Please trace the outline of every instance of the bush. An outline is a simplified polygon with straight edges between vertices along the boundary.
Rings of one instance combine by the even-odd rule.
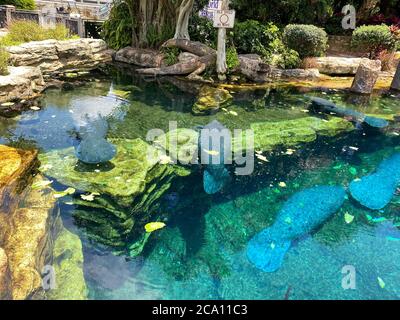
[[[4,49],[0,47],[0,76],[3,75],[7,75],[8,73],[8,66],[9,54]]]
[[[264,24],[254,20],[247,20],[243,22],[236,22],[235,26],[233,30],[233,41],[238,53],[247,53],[258,54],[267,59],[270,58],[274,50],[273,44],[280,36],[278,27],[272,23]]]
[[[323,55],[328,47],[328,38],[326,32],[321,28],[311,25],[298,25],[292,24],[286,26],[284,30],[283,36],[283,40],[287,47],[293,50],[296,50],[299,54],[300,58],[311,57],[315,57]]]
[[[198,16],[197,11],[191,18],[189,26],[189,33],[192,40],[201,42],[213,48],[216,48],[217,40],[217,29],[213,27],[213,23],[209,20],[205,18]]]
[[[105,40],[109,47],[117,50],[132,45],[132,20],[129,14],[129,9],[124,1],[120,3],[112,6],[109,18],[104,22],[101,36]]]
[[[229,47],[226,52],[226,59],[227,67],[229,71],[233,70],[237,67],[239,66],[240,62],[238,56],[238,54],[236,48],[232,46],[233,47]]]
[[[10,27],[8,34],[0,39],[0,44],[5,46],[18,45],[22,43],[33,41],[40,41],[50,39],[61,40],[65,40],[69,38],[69,31],[64,25],[58,24],[54,29],[41,27],[39,24],[33,21],[21,20],[17,21],[14,21]]]
[[[364,50],[368,52],[371,59],[376,59],[381,51],[386,50],[391,51],[395,49],[396,42],[394,36],[387,25],[372,25],[368,26],[364,25],[355,29],[352,36],[352,46],[360,50]]]
[[[29,10],[33,10],[36,8],[35,1],[33,0],[0,0],[0,5],[12,5],[16,7],[18,9]]]

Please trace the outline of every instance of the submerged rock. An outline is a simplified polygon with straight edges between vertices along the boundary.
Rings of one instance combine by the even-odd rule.
[[[208,114],[218,110],[220,108],[229,103],[229,102],[234,97],[230,94],[228,90],[222,88],[218,88],[210,86],[203,86],[200,91],[197,102],[194,105],[192,110],[194,114]]]
[[[283,262],[284,257],[290,246],[292,241],[312,231],[321,225],[335,213],[343,204],[345,197],[345,192],[342,187],[322,186],[310,188],[295,194],[285,203],[278,215],[274,224],[270,227],[262,231],[251,239],[247,248],[247,255],[250,261],[258,268],[266,272],[273,272],[280,268]]]
[[[372,210],[381,210],[389,204],[395,193],[397,187],[400,183],[400,154],[398,153],[388,159],[384,160],[378,167],[375,173],[371,174],[360,179],[355,180],[350,183],[349,188],[351,196],[362,205]]]

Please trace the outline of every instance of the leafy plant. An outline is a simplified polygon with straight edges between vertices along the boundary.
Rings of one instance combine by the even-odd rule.
[[[9,29],[8,34],[0,39],[0,44],[6,46],[16,45],[27,42],[34,41],[40,41],[50,39],[61,40],[65,40],[71,38],[69,35],[69,31],[63,24],[59,24],[54,28],[45,28],[39,25],[37,22],[25,20],[17,20],[12,23]]]
[[[264,24],[254,20],[247,20],[243,22],[237,22],[233,31],[233,42],[236,48],[239,53],[249,53],[258,54],[265,58],[269,58],[274,50],[273,45],[274,41],[279,38],[279,28],[272,23]]]
[[[352,46],[360,50],[364,50],[369,53],[369,57],[373,59],[377,58],[380,52],[384,50],[391,51],[395,49],[396,43],[395,38],[388,26],[381,24],[383,25],[364,25],[359,27],[354,30],[352,37]]]
[[[130,16],[128,8],[125,2],[121,2],[112,6],[109,18],[104,22],[102,32],[102,37],[107,43],[109,47],[117,50],[131,45],[132,41],[132,25],[134,22]]]
[[[12,5],[14,6],[18,9],[29,10],[34,10],[36,7],[35,1],[33,0],[0,0],[0,5]]]
[[[217,41],[217,29],[213,27],[213,23],[209,20],[205,18],[198,16],[195,11],[191,18],[189,26],[189,33],[192,40],[201,42],[211,47],[215,48]]]
[[[8,67],[9,55],[7,51],[0,47],[0,75],[7,75],[8,73]]]
[[[328,47],[328,38],[326,32],[321,28],[311,25],[300,25],[292,24],[286,26],[284,30],[283,36],[283,40],[287,47],[291,49],[296,50],[299,54],[300,58],[322,56],[325,52]]]
[[[162,50],[164,54],[165,58],[165,63],[169,66],[176,64],[178,61],[178,57],[181,51],[177,48],[175,47],[171,47],[173,48],[163,48]]]
[[[239,66],[240,62],[239,60],[237,51],[235,47],[233,46],[232,46],[228,48],[226,52],[226,60],[227,66],[229,71],[233,70],[237,67]]]

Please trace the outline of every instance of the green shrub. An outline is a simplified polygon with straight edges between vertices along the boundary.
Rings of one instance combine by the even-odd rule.
[[[233,46],[231,47],[229,47],[226,52],[226,60],[227,66],[229,71],[233,70],[237,67],[239,66],[240,62],[239,60],[237,51],[235,47]]]
[[[35,1],[33,0],[0,0],[0,5],[12,5],[16,7],[18,9],[29,10],[33,10],[36,8]]]
[[[277,56],[275,59],[274,64],[275,65],[280,68],[287,69],[293,69],[298,68],[301,62],[301,60],[297,51],[290,49],[286,48],[279,54]]]
[[[189,34],[192,41],[198,41],[203,43],[213,48],[216,48],[217,40],[217,29],[213,27],[213,23],[209,20],[203,17],[199,17],[196,12],[191,18],[189,26]]]
[[[0,47],[0,76],[3,75],[7,75],[8,73],[8,64],[9,56],[8,52],[4,50],[4,49]]]
[[[352,37],[352,46],[358,50],[364,50],[369,53],[369,57],[373,59],[377,58],[377,57],[381,51],[386,50],[390,51],[395,49],[396,43],[394,36],[391,32],[389,26],[383,25],[364,25],[359,27],[354,30]]]
[[[173,47],[171,48],[163,48],[162,51],[164,53],[165,59],[165,63],[169,66],[176,64],[178,61],[178,57],[181,51],[179,48]]]
[[[237,22],[233,30],[233,41],[238,53],[249,53],[258,54],[265,58],[269,58],[274,51],[273,44],[276,39],[279,39],[279,28],[272,23],[264,24],[254,20],[247,20],[243,22]]]
[[[299,54],[300,58],[320,56],[324,54],[328,46],[328,38],[326,32],[321,28],[311,25],[300,25],[292,24],[286,26],[284,30],[283,36],[283,40],[287,47],[290,49],[296,50]]]
[[[104,22],[102,32],[101,34],[103,39],[105,40],[109,47],[117,50],[132,45],[132,24],[133,22],[129,14],[129,9],[124,1],[117,4],[112,6],[109,18]]]
[[[33,41],[40,41],[50,39],[60,40],[64,40],[69,39],[69,30],[63,25],[59,24],[54,28],[46,28],[42,27],[37,23],[33,21],[23,20],[15,21],[10,26],[8,34],[0,39],[0,44],[5,46],[18,45],[22,43]]]

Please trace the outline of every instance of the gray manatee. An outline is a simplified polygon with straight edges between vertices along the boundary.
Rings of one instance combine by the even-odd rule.
[[[307,189],[293,195],[284,205],[278,214],[275,223],[270,227],[263,230],[252,238],[249,242],[247,248],[247,256],[250,262],[265,272],[273,272],[279,269],[283,262],[284,256],[289,249],[293,240],[295,240],[313,231],[319,227],[337,211],[343,204],[345,197],[345,189],[339,186],[319,186]]]
[[[225,162],[231,155],[231,136],[229,130],[216,120],[215,120],[205,126],[200,130],[199,141],[200,158],[204,166],[203,179],[203,186],[206,193],[210,194],[214,194],[220,191],[227,183],[230,179],[229,171],[225,168]]]

